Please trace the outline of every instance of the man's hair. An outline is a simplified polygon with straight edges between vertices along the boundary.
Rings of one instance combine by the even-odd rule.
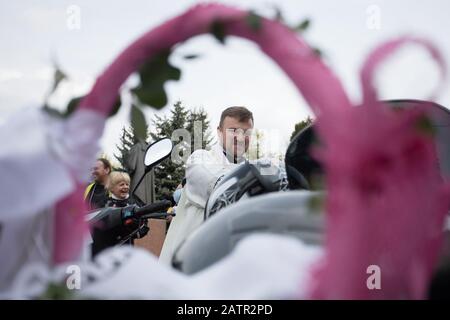
[[[254,121],[252,112],[247,109],[246,107],[240,106],[233,106],[224,110],[221,115],[219,126],[219,128],[221,128],[223,124],[224,119],[227,117],[238,119],[239,122],[246,122],[251,119],[253,123]]]
[[[108,159],[102,158],[98,158],[97,161],[99,161],[103,163],[105,169],[109,169],[110,174],[112,170],[112,168],[111,164]]]

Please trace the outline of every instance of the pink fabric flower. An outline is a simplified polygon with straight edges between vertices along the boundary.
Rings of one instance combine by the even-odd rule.
[[[87,211],[87,208],[84,201],[84,188],[82,184],[77,184],[75,191],[59,201],[56,205],[55,210],[55,223],[53,227],[55,240],[53,254],[53,262],[57,264],[69,261],[72,261],[78,257],[84,244],[83,240],[88,231],[88,227],[85,221],[85,215]]]
[[[440,247],[444,218],[449,208],[449,192],[440,175],[435,147],[432,134],[419,126],[426,118],[424,109],[395,110],[375,100],[376,95],[371,83],[376,64],[398,47],[411,39],[405,38],[388,43],[376,50],[363,69],[364,106],[321,114],[317,123],[323,147],[316,149],[317,158],[321,160],[325,168],[328,194],[326,208],[327,216],[326,256],[315,271],[315,281],[312,285],[312,298],[345,299],[371,299],[375,298],[394,299],[410,298],[419,299],[425,296]],[[369,290],[366,282],[369,276],[366,269],[372,265],[379,266],[381,273],[381,290]],[[444,68],[442,60],[435,49],[425,42],[413,41],[427,46]]]

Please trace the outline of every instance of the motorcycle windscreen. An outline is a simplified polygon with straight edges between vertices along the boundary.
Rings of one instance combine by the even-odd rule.
[[[300,179],[296,177],[295,172],[301,174],[300,178],[304,178],[309,186],[305,189],[322,190],[319,182],[319,188],[314,187],[314,179],[321,176],[323,172],[321,164],[311,155],[311,150],[314,144],[317,143],[317,137],[315,132],[314,123],[297,134],[292,140],[287,149],[285,160],[290,189],[303,189]],[[438,160],[442,176],[445,178],[450,178],[450,110],[438,104],[432,102],[417,100],[403,99],[401,100],[385,100],[383,102],[395,108],[407,108],[424,107],[431,121],[431,125],[434,132],[436,146],[438,154]]]
[[[450,110],[436,103],[427,101],[413,100],[390,100],[385,102],[394,107],[407,108],[412,108],[420,106],[424,106],[432,123],[431,125],[433,129],[435,137],[435,141],[438,154],[438,159],[441,172],[444,178],[450,178]]]

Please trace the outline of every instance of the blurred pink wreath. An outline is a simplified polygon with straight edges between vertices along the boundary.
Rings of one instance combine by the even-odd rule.
[[[439,64],[443,80],[445,76],[445,64],[438,51],[428,41],[406,37],[386,43],[373,52],[362,68],[361,79],[364,99],[361,106],[354,107],[337,78],[304,41],[281,23],[260,17],[257,28],[248,23],[248,12],[217,4],[197,5],[196,7],[148,32],[134,42],[100,75],[91,91],[81,102],[74,114],[62,126],[62,138],[50,140],[44,157],[58,164],[62,176],[71,179],[71,184],[65,186],[56,198],[47,197],[39,209],[54,208],[54,227],[52,262],[56,264],[73,260],[79,256],[86,230],[82,197],[83,175],[89,168],[87,164],[94,159],[105,120],[117,99],[120,87],[129,76],[154,57],[195,36],[210,33],[212,26],[219,26],[226,36],[232,35],[248,39],[258,44],[261,50],[275,61],[290,78],[309,104],[316,115],[318,132],[322,145],[314,151],[326,170],[326,195],[327,233],[324,257],[314,270],[309,290],[310,298],[423,298],[440,248],[443,221],[448,209],[449,190],[436,165],[436,152],[432,135],[418,129],[417,124],[425,117],[424,110],[418,109],[395,112],[379,101],[372,83],[373,73],[380,62],[403,44],[411,42],[424,46]],[[384,270],[383,290],[368,291],[366,285],[366,268],[374,263]],[[0,155],[0,168],[18,173],[30,163],[11,164],[21,154],[9,155]],[[64,156],[64,150],[78,153],[83,161],[74,161]],[[74,125],[84,125],[84,133],[80,136]],[[53,187],[58,189],[60,181],[51,181]],[[45,176],[39,183],[46,183]]]

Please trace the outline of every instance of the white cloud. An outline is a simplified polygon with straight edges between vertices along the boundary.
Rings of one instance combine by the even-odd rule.
[[[35,31],[42,32],[54,31],[56,27],[56,29],[61,29],[65,28],[66,24],[65,22],[67,17],[66,10],[66,6],[56,6],[52,7],[44,6],[30,6],[23,9],[21,17],[21,21],[26,24],[26,26]]]
[[[21,79],[23,76],[22,72],[15,70],[1,70],[0,68],[0,82],[3,82],[12,80]]]

